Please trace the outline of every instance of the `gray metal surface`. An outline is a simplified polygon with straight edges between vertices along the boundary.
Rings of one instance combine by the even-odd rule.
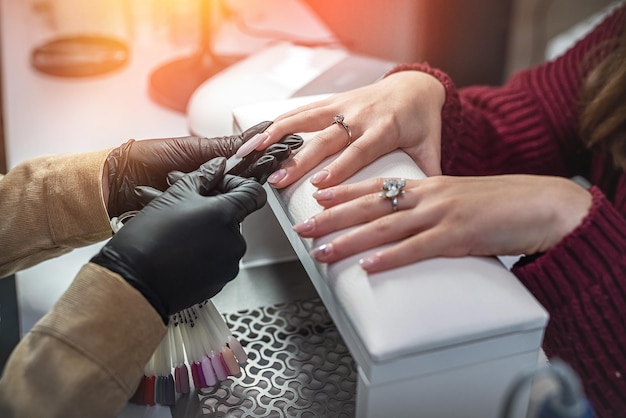
[[[233,334],[241,341],[250,358],[239,376],[229,378],[216,387],[202,390],[186,398],[179,399],[172,412],[174,418],[183,417],[336,417],[349,418],[355,415],[356,367],[341,337],[322,303],[318,298],[292,302],[245,310],[225,315]]]

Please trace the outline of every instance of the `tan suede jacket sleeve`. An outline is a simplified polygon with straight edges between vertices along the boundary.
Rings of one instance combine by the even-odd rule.
[[[79,247],[95,243],[111,237],[111,230],[107,213],[102,196],[102,172],[105,160],[110,149],[91,153],[39,157],[25,162],[10,170],[0,181],[0,278]]]
[[[95,264],[87,263],[79,272],[73,282],[52,309],[22,340],[9,358],[0,382],[0,417],[116,417],[136,388],[146,363],[165,333],[165,327],[157,313],[145,299],[119,276]],[[102,168],[108,151],[40,158],[18,165],[0,180],[0,277],[69,251],[74,248],[98,242],[111,236],[109,221],[101,195]]]

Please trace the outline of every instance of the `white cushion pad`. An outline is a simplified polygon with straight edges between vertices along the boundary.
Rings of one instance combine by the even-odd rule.
[[[333,160],[334,156],[324,161],[297,182],[283,190],[274,190],[268,187],[274,212],[290,237],[298,255],[304,265],[315,266],[307,271],[315,284],[329,290],[333,298],[325,298],[324,303],[337,303],[331,311],[337,309],[350,325],[358,342],[374,362],[386,361],[397,357],[513,333],[542,329],[547,321],[547,313],[510,272],[494,257],[435,258],[377,274],[367,274],[358,264],[359,259],[379,248],[353,256],[331,265],[316,262],[308,253],[314,247],[330,240],[334,234],[315,240],[299,238],[290,230],[291,226],[324,210],[311,196],[315,189],[309,178]],[[401,151],[395,151],[367,166],[344,183],[350,183],[376,177],[392,177],[418,179],[425,178],[424,174],[408,155]],[[244,129],[263,120],[270,120],[282,113],[308,101],[317,100],[322,96],[314,96],[266,103],[238,108],[233,111],[236,124]],[[311,139],[314,134],[302,134],[306,141]]]

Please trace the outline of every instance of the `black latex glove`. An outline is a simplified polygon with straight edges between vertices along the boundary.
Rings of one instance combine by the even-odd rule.
[[[112,151],[107,158],[109,191],[107,210],[111,218],[132,210],[139,210],[143,205],[138,201],[134,192],[136,186],[148,186],[164,192],[168,186],[166,179],[168,173],[175,170],[186,173],[195,170],[204,163],[218,156],[230,157],[239,147],[257,134],[263,132],[272,122],[267,121],[258,124],[248,129],[240,135],[210,138],[205,138],[192,136],[175,138],[152,139],[136,141],[131,140]]]
[[[269,176],[279,168],[280,164],[288,159],[292,152],[300,147],[303,143],[302,137],[295,135],[287,135],[278,142],[269,146],[265,149],[260,151],[253,151],[241,160],[236,166],[231,169],[230,174],[255,180],[261,184],[264,184]],[[147,186],[138,186],[135,191],[137,200],[143,206],[161,194],[160,190]],[[185,175],[183,172],[175,170],[167,174],[167,184],[173,184]]]
[[[260,183],[264,184],[269,176],[279,168],[280,164],[288,159],[293,151],[299,148],[303,143],[303,139],[298,135],[292,134],[284,137],[278,142],[271,145],[265,149],[260,151],[255,150],[243,158],[241,162],[231,169],[230,173],[245,178],[253,178]]]
[[[239,269],[239,262],[247,247],[240,231],[240,223],[249,214],[262,207],[266,201],[265,189],[256,181],[230,175],[224,176],[225,158],[217,158],[206,163],[197,170],[185,175],[172,186],[153,200],[122,227],[91,261],[117,273],[143,294],[161,316],[166,324],[170,315],[207,299],[218,293],[226,283],[237,276]],[[219,195],[207,196],[216,191]]]

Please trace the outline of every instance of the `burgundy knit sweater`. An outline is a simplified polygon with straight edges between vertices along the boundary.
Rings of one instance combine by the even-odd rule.
[[[511,270],[551,314],[544,341],[544,349],[549,357],[557,357],[567,362],[581,377],[585,390],[599,417],[626,417],[626,175],[623,170],[616,169],[608,156],[590,152],[582,144],[579,134],[579,98],[582,82],[587,73],[581,70],[581,63],[594,46],[620,35],[626,25],[626,5],[622,5],[582,40],[555,61],[515,74],[505,85],[496,87],[476,86],[457,90],[446,74],[423,63],[398,66],[394,71],[415,70],[427,72],[438,78],[446,87],[446,102],[443,109],[442,166],[445,175],[487,175],[513,173],[524,173],[567,177],[582,176],[590,182],[593,201],[591,210],[580,226],[567,236],[555,247],[544,253],[525,256]]]

